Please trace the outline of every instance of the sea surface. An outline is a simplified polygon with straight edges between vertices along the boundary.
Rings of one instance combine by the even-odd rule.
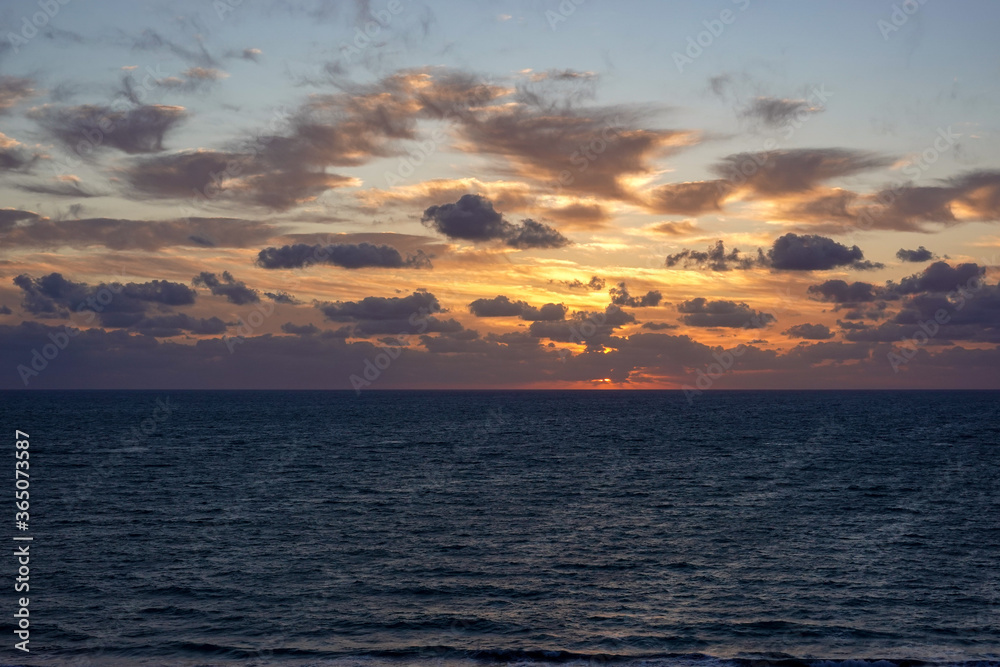
[[[4,425],[10,436],[8,486],[14,487],[14,429],[30,434],[30,530],[7,535],[31,535],[30,655],[13,650],[14,557],[6,558],[2,665],[486,665],[505,664],[655,665],[856,664],[860,661],[1000,664],[1000,392],[709,392],[689,403],[680,392],[241,392],[40,392],[0,393]]]

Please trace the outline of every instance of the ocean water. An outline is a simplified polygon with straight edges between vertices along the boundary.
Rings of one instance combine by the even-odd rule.
[[[872,661],[999,664],[1000,650],[1000,394],[985,392],[714,392],[688,402],[673,392],[205,392],[26,392],[0,394],[6,428],[29,432],[31,445],[31,653],[13,651],[14,591],[5,596],[3,665],[458,665],[512,663],[735,665]]]

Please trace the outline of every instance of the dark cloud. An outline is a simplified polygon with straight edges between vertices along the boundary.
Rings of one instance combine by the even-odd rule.
[[[5,234],[13,229],[21,223],[38,221],[42,217],[31,211],[9,208],[0,209],[0,232]],[[4,243],[5,247],[10,245],[8,237],[4,236]]]
[[[524,301],[511,301],[507,296],[499,295],[491,299],[478,299],[469,304],[470,312],[479,318],[498,317],[518,317],[523,320],[530,321],[559,321],[564,320],[567,312],[566,306],[562,304],[549,303],[539,307],[532,306]]]
[[[571,281],[562,281],[563,285],[570,289],[576,289],[594,291],[601,291],[605,288],[606,284],[605,280],[595,275],[590,278],[589,282],[585,283],[578,279],[575,279]]]
[[[367,297],[357,302],[320,303],[318,307],[328,320],[337,321],[390,320],[407,321],[412,316],[416,319],[442,310],[437,298],[429,292],[417,291],[406,297]]]
[[[556,230],[546,225],[527,219],[518,224],[507,222],[501,213],[497,212],[490,201],[481,195],[465,194],[455,203],[433,206],[426,209],[420,221],[449,238],[477,242],[500,241],[511,247],[522,249],[529,248],[556,248],[566,246],[571,242]]]
[[[883,265],[864,260],[864,254],[857,245],[850,248],[831,239],[816,235],[798,235],[790,233],[777,239],[767,254],[771,267],[777,270],[806,271],[825,270],[840,267],[847,267],[859,270],[883,268]]]
[[[634,297],[630,295],[625,282],[621,282],[616,287],[612,287],[609,293],[613,304],[620,306],[639,307],[654,307],[659,305],[662,299],[662,294],[658,291],[650,291],[640,297]]]
[[[629,324],[637,322],[635,316],[623,310],[617,305],[609,304],[603,312],[577,311],[569,319],[557,322],[547,321],[536,321],[529,326],[529,334],[536,338],[546,338],[555,342],[583,344],[592,349],[599,349],[610,341],[615,330]]]
[[[185,285],[162,280],[155,280],[144,283],[104,283],[93,286],[68,280],[59,273],[52,273],[36,279],[24,274],[15,277],[13,282],[24,294],[22,306],[26,311],[43,318],[68,318],[75,312],[74,324],[90,324],[95,320],[102,326],[117,328],[129,328],[156,337],[175,336],[185,331],[198,334],[212,335],[225,332],[225,324],[216,318],[198,319],[184,314],[167,312],[170,308],[194,303],[195,291]],[[147,314],[150,309],[161,311],[156,314]]]
[[[315,325],[310,323],[305,325],[297,325],[288,321],[281,326],[282,331],[289,334],[300,335],[314,335],[319,333],[320,329]]]
[[[641,328],[656,331],[668,330],[680,328],[676,324],[657,322],[644,322],[641,326]]]
[[[217,335],[226,332],[227,325],[217,317],[205,318],[195,318],[183,313],[167,314],[133,319],[122,314],[116,315],[109,315],[103,317],[107,326],[124,326],[138,333],[159,338],[164,338],[178,336],[187,333],[198,335]],[[109,323],[120,319],[122,324],[118,325]]]
[[[478,317],[515,317],[520,316],[523,307],[528,306],[525,302],[521,301],[511,302],[507,296],[499,295],[491,299],[482,298],[476,300],[469,304],[469,308],[471,313]]]
[[[243,282],[237,280],[227,271],[222,273],[221,280],[215,273],[203,272],[193,278],[192,283],[197,286],[207,287],[213,295],[223,296],[231,303],[241,305],[260,302],[260,297],[256,291],[250,288]]]
[[[676,309],[682,314],[681,321],[690,326],[699,327],[714,327],[755,329],[764,328],[777,321],[772,314],[756,311],[746,304],[723,300],[709,301],[702,296],[679,304]]]
[[[737,247],[727,252],[723,240],[718,240],[704,252],[687,249],[666,257],[666,266],[670,269],[679,265],[685,268],[697,268],[705,270],[724,271],[736,269],[745,270],[757,267],[765,267],[780,271],[813,271],[845,267],[857,270],[870,270],[883,268],[882,264],[864,260],[864,254],[858,246],[848,247],[826,237],[815,235],[799,235],[790,232],[776,239],[766,254],[759,248],[756,255],[744,254]]]
[[[810,340],[827,340],[834,337],[834,333],[826,326],[821,324],[811,324],[807,323],[805,324],[795,325],[784,331],[785,335],[795,338]]]
[[[163,142],[166,134],[180,123],[187,116],[183,107],[160,105],[146,105],[134,108],[121,109],[92,105],[82,105],[73,107],[58,107],[46,106],[34,110],[28,114],[68,149],[85,158],[97,151],[107,149],[116,149],[129,154],[155,153],[164,150]]]
[[[740,269],[744,270],[759,266],[766,266],[770,264],[760,248],[755,256],[741,253],[738,248],[734,248],[727,253],[722,239],[718,240],[704,252],[686,249],[678,253],[666,256],[666,266],[670,269],[679,265],[685,268],[692,268],[707,269],[715,271],[726,271],[734,269]]]
[[[363,242],[356,244],[342,244],[322,245],[296,244],[262,249],[258,255],[257,264],[265,269],[282,269],[299,268],[315,264],[327,264],[349,269],[357,269],[370,267],[393,268],[430,268],[430,259],[421,251],[404,259],[398,250],[388,245],[379,245]]]
[[[943,261],[939,261],[928,266],[920,273],[902,279],[898,286],[890,284],[886,287],[900,294],[915,294],[925,292],[950,292],[961,287],[971,287],[976,285],[985,273],[985,268],[973,263],[967,263],[959,264],[954,267]]]
[[[928,261],[934,258],[934,254],[923,246],[919,246],[917,250],[900,249],[897,251],[896,256],[900,261],[907,262],[923,262]]]
[[[1000,344],[1000,286],[977,282],[970,288],[964,285],[953,295],[938,291],[917,294],[907,299],[902,308],[893,318],[876,327],[857,328],[846,332],[845,338],[854,341],[897,343],[914,346],[913,340],[918,340],[918,344],[933,341],[937,344],[948,344],[957,340],[984,343]]]
[[[770,128],[779,128],[784,127],[795,121],[808,115],[823,112],[822,108],[811,105],[806,99],[785,99],[773,97],[757,97],[741,111],[741,116],[761,123]]]
[[[890,296],[884,288],[869,283],[861,282],[848,283],[842,280],[830,280],[818,285],[813,285],[808,288],[808,294],[817,300],[841,304],[854,305],[864,303],[872,303]]]
[[[0,131],[0,172],[27,172],[40,158],[39,154],[31,152],[22,144],[8,137]]]
[[[145,250],[150,251],[177,246],[202,247],[251,247],[260,244],[280,232],[277,228],[259,221],[225,218],[188,218],[176,220],[149,221],[100,218],[69,220],[48,220],[32,214],[33,218],[24,218],[32,222],[8,229],[3,241],[6,247],[102,246],[115,250]],[[0,210],[0,229],[4,229],[3,216]]]
[[[283,292],[274,293],[270,292],[264,292],[264,295],[273,301],[279,303],[293,305],[300,303],[295,297],[287,293]]]

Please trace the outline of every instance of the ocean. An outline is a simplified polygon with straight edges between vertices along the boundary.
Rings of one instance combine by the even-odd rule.
[[[13,593],[16,559],[8,555],[3,665],[486,665],[495,664],[796,665],[869,661],[1000,664],[1000,392],[708,392],[689,403],[680,392],[139,392],[29,392],[0,393],[14,468],[14,429],[30,435],[30,529],[9,535],[30,535],[30,593]],[[19,595],[30,597],[30,653],[14,650],[13,616]]]

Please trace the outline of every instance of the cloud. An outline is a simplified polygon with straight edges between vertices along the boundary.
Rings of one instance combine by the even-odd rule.
[[[796,149],[734,154],[726,157],[713,167],[713,171],[721,176],[732,187],[746,187],[756,196],[771,196],[807,192],[814,189],[822,182],[890,166],[892,159],[865,152],[846,149],[829,148],[825,149]]]
[[[762,250],[758,249],[756,256],[743,254],[738,248],[734,248],[727,253],[723,240],[718,240],[704,252],[686,249],[678,253],[667,256],[665,264],[669,268],[673,268],[679,265],[685,268],[693,268],[706,269],[714,271],[725,271],[737,269],[744,270],[759,266],[769,266],[769,263]]]
[[[315,325],[310,323],[305,325],[297,325],[288,321],[281,326],[281,330],[286,333],[297,335],[314,335],[319,333],[320,329]]]
[[[806,115],[823,112],[824,108],[812,105],[805,99],[785,99],[773,97],[763,96],[755,99],[742,110],[741,115],[745,118],[757,121],[770,128],[779,128],[784,127]]]
[[[264,292],[264,295],[273,301],[279,303],[293,305],[301,303],[295,297],[285,292],[279,292],[275,293],[269,292]]]
[[[834,337],[834,333],[826,326],[821,324],[811,324],[807,323],[805,324],[795,325],[784,331],[785,335],[795,338],[810,340],[827,340]]]
[[[671,184],[661,186],[654,188],[646,194],[647,199],[646,205],[649,210],[660,214],[683,215],[697,215],[721,210],[723,201],[728,191],[728,185],[723,181],[702,181]]]
[[[247,287],[244,282],[237,280],[226,270],[220,279],[215,273],[203,272],[194,277],[192,283],[197,286],[207,287],[213,295],[225,296],[229,302],[238,305],[260,302],[260,298],[256,290]]]
[[[631,200],[634,196],[626,184],[626,179],[653,173],[652,159],[696,142],[695,134],[687,131],[636,129],[637,114],[624,108],[585,108],[555,107],[542,97],[522,95],[518,103],[494,106],[488,109],[464,114],[460,117],[460,135],[470,153],[503,156],[517,175],[556,192],[619,200]]]
[[[640,307],[654,307],[659,305],[662,299],[662,294],[658,291],[650,291],[641,297],[634,297],[630,295],[625,282],[620,282],[616,287],[611,287],[610,294],[612,303],[619,306]]]
[[[156,80],[158,86],[181,92],[204,92],[214,84],[230,76],[225,71],[216,68],[192,67],[183,72],[181,77],[171,76]]]
[[[440,304],[435,296],[431,292],[417,291],[406,297],[379,297],[371,296],[357,302],[322,303],[317,306],[328,320],[335,321],[363,321],[392,320],[407,321],[412,316],[416,319],[427,314],[442,311]]]
[[[36,153],[29,152],[24,145],[17,141],[0,132],[0,172],[26,172],[36,163],[40,156]]]
[[[535,321],[529,327],[529,334],[536,338],[546,338],[555,342],[583,344],[589,349],[601,349],[605,344],[610,342],[615,330],[629,324],[637,322],[635,316],[623,310],[617,305],[609,304],[603,312],[576,311],[570,319],[562,321]]]
[[[200,319],[168,311],[173,307],[194,304],[195,291],[185,285],[162,280],[155,280],[144,283],[103,283],[93,286],[68,280],[59,273],[52,273],[38,278],[33,278],[26,274],[17,275],[12,282],[24,292],[22,306],[26,311],[43,318],[69,318],[72,312],[80,316],[72,324],[90,324],[96,319],[101,326],[116,328],[127,328],[156,337],[176,336],[186,331],[195,334],[212,335],[224,332],[227,326],[218,318]],[[157,314],[149,315],[148,310],[157,309]]]
[[[482,298],[476,300],[469,304],[470,312],[477,317],[483,318],[496,317],[518,317],[523,320],[530,321],[564,321],[568,309],[564,304],[547,303],[540,307],[533,306],[523,301],[511,301],[507,296],[499,295],[491,299]]]
[[[846,339],[854,341],[896,343],[903,347],[912,347],[916,337],[925,338],[937,344],[949,344],[955,340],[1000,344],[1000,286],[978,282],[971,288],[965,289],[958,299],[949,298],[944,290],[935,290],[917,294],[908,298],[899,312],[891,319],[876,327],[853,328],[845,333]]]
[[[679,328],[678,325],[670,323],[654,322],[644,322],[641,326],[641,328],[656,331],[668,330],[675,329]]]
[[[262,249],[258,255],[257,264],[266,269],[283,269],[300,268],[314,264],[327,264],[349,269],[356,269],[372,267],[391,268],[431,268],[430,259],[421,251],[404,259],[399,251],[389,245],[379,245],[363,242],[356,244],[342,244],[322,245],[296,244]]]
[[[38,214],[31,211],[9,208],[0,209],[0,233],[6,234],[22,222],[33,222],[43,218]],[[4,236],[4,246],[10,246],[9,238]]]
[[[503,215],[495,210],[492,203],[484,197],[476,194],[465,194],[455,203],[433,206],[426,209],[420,221],[449,238],[478,242],[502,241],[506,245],[519,249],[536,248],[558,248],[570,244],[569,240],[553,228],[528,218],[516,225],[504,219]]]
[[[808,288],[807,293],[817,300],[841,304],[849,304],[854,305],[864,303],[871,303],[892,296],[885,289],[869,283],[861,282],[848,283],[842,280],[830,280],[818,285],[813,285]]]
[[[3,240],[7,247],[37,247],[102,246],[115,250],[145,250],[150,251],[177,246],[200,247],[253,247],[278,234],[279,229],[263,222],[228,218],[191,218],[155,221],[110,219],[102,218],[51,221],[31,213],[32,218],[24,218],[31,223],[9,229]],[[0,213],[0,229],[4,228]]]
[[[899,249],[896,254],[896,256],[900,261],[907,262],[923,262],[928,261],[934,258],[934,254],[923,246],[919,246],[919,248],[915,250]]]
[[[571,281],[559,281],[569,289],[576,289],[594,291],[603,291],[606,285],[606,281],[603,279],[595,275],[590,278],[589,282],[585,283],[578,279],[575,279]]]
[[[207,200],[227,201],[231,199],[242,200],[271,209],[284,210],[314,199],[327,190],[352,184],[354,179],[324,172],[305,163],[278,164],[271,158],[278,159],[258,146],[244,152],[228,152],[205,150],[190,151],[148,158],[134,162],[126,171],[125,178],[135,191],[134,196],[143,199],[151,197],[182,199],[198,204]]]
[[[917,186],[904,183],[893,184],[871,194],[862,194],[844,190],[818,195],[815,199],[797,203],[784,213],[789,219],[798,220],[808,225],[818,225],[841,232],[851,228],[923,232],[934,231],[966,222],[977,221],[1000,221],[1000,170],[977,170],[939,181],[940,185]]]
[[[701,231],[695,222],[691,220],[684,220],[682,221],[664,222],[656,224],[652,229],[658,233],[673,236],[684,236],[694,234]]]
[[[753,310],[745,303],[739,303],[723,300],[709,301],[702,296],[679,304],[676,309],[682,314],[681,321],[690,326],[699,327],[714,327],[755,329],[764,328],[777,321],[775,317],[771,314]]]
[[[227,328],[226,324],[217,317],[206,318],[197,318],[181,313],[151,316],[133,320],[129,318],[128,328],[138,333],[159,338],[179,336],[185,332],[196,335],[217,335],[225,332]],[[109,316],[104,320],[111,320]],[[117,326],[125,326],[123,323]]]
[[[199,67],[209,68],[218,66],[218,62],[209,53],[199,39],[196,47],[192,48],[184,46],[164,37],[154,30],[148,28],[136,37],[124,36],[133,50],[140,51],[168,52],[180,59]]]
[[[857,245],[850,248],[831,239],[816,235],[798,235],[790,233],[777,239],[767,254],[771,267],[777,270],[806,271],[825,270],[844,266],[859,270],[882,269],[884,265],[864,260],[864,254]]]
[[[928,266],[919,274],[912,275],[901,280],[898,286],[888,284],[888,288],[901,294],[913,294],[927,292],[950,292],[962,287],[971,288],[978,284],[981,278],[985,273],[985,268],[973,263],[967,263],[959,264],[954,267],[943,261],[939,261]]]
[[[56,140],[82,157],[88,157],[92,152],[108,149],[116,149],[128,154],[156,153],[164,150],[164,136],[186,118],[184,107],[161,105],[147,105],[125,109],[117,109],[105,106],[85,105],[66,107],[55,107],[46,105],[32,110],[28,115],[35,120]]]
[[[17,188],[23,191],[49,195],[77,198],[87,198],[100,195],[84,186],[78,176],[64,174],[45,182],[18,183]]]
[[[7,113],[15,106],[23,100],[36,94],[36,92],[33,87],[34,83],[33,79],[13,76],[0,76],[0,115]]]

